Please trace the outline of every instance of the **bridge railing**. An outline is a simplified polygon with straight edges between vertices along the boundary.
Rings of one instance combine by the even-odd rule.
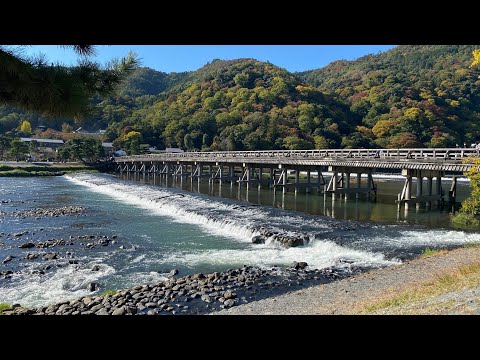
[[[135,155],[117,158],[117,161],[125,161],[167,159],[192,159],[196,160],[207,159],[243,160],[254,159],[337,159],[374,159],[397,160],[405,159],[444,160],[461,160],[468,157],[480,157],[480,150],[469,148],[439,148],[435,149],[427,148],[419,148],[417,149],[332,149],[310,150],[272,150],[250,151],[232,151],[198,152],[168,153]]]

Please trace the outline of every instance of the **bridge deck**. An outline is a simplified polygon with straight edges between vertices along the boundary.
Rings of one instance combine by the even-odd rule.
[[[331,149],[317,150],[284,150],[250,151],[195,152],[150,154],[121,157],[114,160],[118,163],[145,162],[219,163],[230,164],[239,164],[246,163],[251,164],[309,166],[332,166],[389,169],[405,169],[465,172],[474,165],[468,160],[480,156],[480,149],[458,148],[432,149],[424,148],[422,149],[345,149],[335,150]]]

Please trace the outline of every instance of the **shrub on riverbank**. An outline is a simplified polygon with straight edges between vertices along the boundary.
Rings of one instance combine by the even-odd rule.
[[[470,179],[470,186],[472,190],[470,196],[463,201],[461,207],[459,211],[456,215],[452,217],[453,224],[459,227],[480,227],[480,222],[478,218],[480,215],[480,159],[474,159],[473,163],[478,166],[474,166],[467,172],[463,174]],[[466,159],[465,163],[473,160],[470,159]]]
[[[3,311],[5,311],[11,309],[11,305],[4,303],[0,303],[0,315],[3,315]]]

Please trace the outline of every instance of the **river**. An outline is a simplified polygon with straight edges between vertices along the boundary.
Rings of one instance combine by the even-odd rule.
[[[450,224],[449,209],[416,212],[414,208],[405,216],[403,211],[399,214],[394,201],[403,184],[401,176],[376,176],[379,197],[375,203],[364,199],[336,200],[321,195],[290,192],[284,195],[265,189],[239,187],[186,180],[177,181],[141,176],[122,179],[112,175],[79,173],[60,177],[0,178],[0,261],[11,255],[13,260],[0,264],[0,272],[12,271],[11,276],[0,278],[0,302],[37,306],[74,298],[89,294],[89,283],[100,283],[99,292],[163,280],[171,269],[179,269],[179,275],[219,271],[244,265],[271,266],[289,266],[295,261],[306,261],[311,268],[339,267],[374,267],[395,265],[422,252],[426,247],[435,248],[451,247],[480,242],[480,233],[454,230]],[[107,246],[85,247],[86,241],[49,249],[58,253],[58,260],[48,261],[42,259],[24,260],[25,253],[45,250],[17,248],[23,243],[75,237],[84,235],[116,237],[116,241]],[[39,218],[15,216],[15,212],[36,208],[46,208],[60,206],[82,206],[86,211],[79,215]],[[305,246],[285,248],[271,239],[264,244],[252,244],[252,239],[260,229],[290,236],[301,236],[309,241]],[[468,194],[468,183],[459,181],[458,190],[459,201]],[[29,231],[18,237],[13,234]]]

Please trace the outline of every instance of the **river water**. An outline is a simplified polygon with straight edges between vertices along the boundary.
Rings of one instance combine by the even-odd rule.
[[[239,187],[186,180],[178,180],[138,176],[123,179],[111,175],[79,173],[60,177],[0,178],[0,272],[14,271],[10,277],[0,277],[0,302],[37,306],[90,294],[88,286],[92,281],[100,284],[98,292],[163,280],[167,272],[175,268],[180,271],[179,276],[200,272],[205,273],[248,265],[271,266],[289,266],[295,261],[306,261],[311,268],[339,267],[373,267],[395,265],[422,252],[426,247],[441,248],[480,242],[480,233],[454,230],[450,224],[449,209],[425,211],[398,212],[394,200],[404,184],[400,176],[377,176],[378,197],[376,202],[353,199],[346,201],[321,195],[289,192],[284,195],[265,189]],[[88,248],[82,242],[47,250],[57,252],[59,258],[53,261],[24,259],[26,253],[46,253],[45,249],[19,249],[19,245],[28,241],[36,242],[51,239],[68,239],[79,235],[117,236],[115,244]],[[41,218],[17,218],[13,213],[27,209],[75,205],[86,208],[82,215]],[[251,238],[257,234],[260,228],[291,236],[302,236],[309,239],[308,245],[287,249],[270,240],[263,244],[252,244]],[[468,182],[459,181],[458,201],[468,195]],[[12,261],[1,263],[8,255],[16,256]],[[13,234],[24,231],[30,232],[18,238]],[[447,192],[450,184],[446,182],[444,186]]]

